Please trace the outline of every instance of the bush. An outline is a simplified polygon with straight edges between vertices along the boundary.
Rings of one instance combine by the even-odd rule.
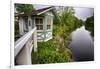
[[[62,52],[58,49],[57,51],[57,48],[53,42],[53,40],[50,40],[46,42],[38,42],[38,52],[36,53],[32,52],[33,56],[32,60],[33,62],[31,63],[35,64],[38,63],[39,64],[52,63],[56,63],[69,62],[71,61],[71,56],[70,58],[71,53],[67,53],[70,51],[65,48],[66,50],[67,51],[63,50]]]

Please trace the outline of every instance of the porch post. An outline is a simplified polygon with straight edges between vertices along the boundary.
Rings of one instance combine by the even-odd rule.
[[[24,35],[24,21],[22,17],[19,17],[19,29],[20,35]]]
[[[46,15],[45,18],[43,21],[43,25],[44,37],[44,41],[46,39],[46,35],[47,25],[48,20],[47,22],[48,17]]]
[[[51,22],[51,34],[52,34],[53,30],[53,21],[54,17],[52,15]],[[52,36],[52,35],[51,35],[51,36]]]

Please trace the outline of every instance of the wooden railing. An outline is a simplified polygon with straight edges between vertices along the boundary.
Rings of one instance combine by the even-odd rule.
[[[15,44],[14,52],[14,56],[16,59],[17,64],[31,64],[31,52],[33,47],[34,47],[34,51],[37,51],[37,34],[36,27],[30,31],[16,41]]]

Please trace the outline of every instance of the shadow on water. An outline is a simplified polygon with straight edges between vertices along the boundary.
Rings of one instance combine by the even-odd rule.
[[[71,48],[72,54],[74,61],[90,61],[94,60],[94,45],[91,35],[90,37],[90,32],[84,29],[86,28],[83,26],[82,27],[78,29],[73,32],[72,33],[72,41],[70,45],[69,46],[70,50]]]

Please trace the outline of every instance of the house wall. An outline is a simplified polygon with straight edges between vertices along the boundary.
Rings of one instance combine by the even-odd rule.
[[[29,28],[28,23],[28,17],[27,19],[24,17],[19,17],[19,32],[21,36],[22,36],[28,32],[28,26]]]
[[[43,14],[38,16],[33,16],[32,19],[32,27],[36,26],[36,24],[35,19],[38,18],[43,18],[43,30],[37,30],[37,36],[38,42],[50,40],[48,39],[52,39],[52,34],[53,30],[52,32],[53,24],[53,17],[54,17],[52,13],[53,12],[47,12]],[[51,29],[47,29],[48,18],[49,19],[51,20]]]
[[[43,30],[39,31],[37,31],[38,35],[38,41],[47,41],[51,39],[52,39],[53,26],[53,14],[51,12],[47,12],[44,14],[43,23],[44,27],[43,25]],[[51,20],[51,29],[47,29],[48,18],[49,19]]]
[[[34,17],[33,20],[34,21],[33,25],[37,26],[36,25],[35,19],[38,18],[42,18],[43,20],[43,30],[37,30],[37,37],[38,41],[42,41],[45,40],[45,34],[44,33],[45,29],[44,31],[45,25],[45,18],[40,16],[41,17],[37,16],[39,17]]]
[[[32,17],[32,27],[33,29],[36,25],[35,24],[35,19],[36,18]]]
[[[51,12],[47,12],[45,15],[45,19],[46,29],[46,40],[44,41],[50,40],[48,39],[52,39],[53,26],[53,14]],[[47,29],[47,22],[48,24],[50,19],[51,23],[51,29]],[[48,19],[49,19],[49,20],[48,21]]]

